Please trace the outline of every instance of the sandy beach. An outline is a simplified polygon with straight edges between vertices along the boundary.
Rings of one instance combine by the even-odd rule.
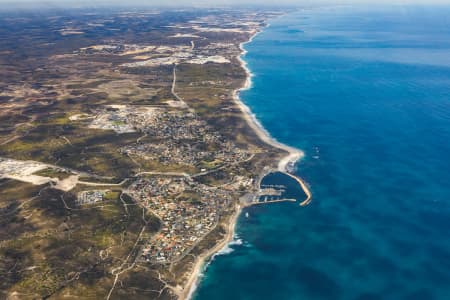
[[[297,180],[308,198],[301,203],[302,206],[309,204],[312,196],[307,186],[302,179],[290,173],[294,164],[305,155],[301,150],[300,150],[281,143],[276,140],[267,132],[256,118],[247,105],[243,103],[239,96],[240,92],[251,88],[252,83],[251,79],[252,75],[246,63],[242,58],[247,52],[244,48],[244,45],[251,42],[261,31],[258,31],[250,37],[248,41],[240,44],[241,53],[237,58],[246,73],[246,81],[242,87],[234,91],[233,96],[234,100],[241,110],[245,119],[248,124],[262,141],[269,145],[287,152],[287,155],[282,158],[278,163],[278,171],[285,173]],[[179,294],[179,298],[183,300],[192,298],[198,283],[198,279],[206,262],[216,253],[220,251],[225,247],[233,240],[235,227],[238,217],[242,209],[241,205],[237,205],[236,210],[230,218],[227,228],[226,234],[222,241],[212,248],[198,257],[191,274],[183,289]]]
[[[304,153],[300,150],[281,143],[274,139],[260,123],[256,118],[247,105],[243,103],[239,96],[240,92],[251,88],[252,83],[251,78],[252,78],[252,74],[249,69],[246,62],[241,57],[248,52],[242,47],[246,44],[251,42],[259,32],[257,32],[246,42],[240,44],[241,54],[237,57],[242,67],[245,70],[247,77],[246,81],[243,87],[239,89],[234,91],[233,99],[242,111],[245,119],[248,124],[254,131],[260,139],[267,144],[276,148],[284,150],[289,154],[280,160],[278,164],[278,170],[284,172],[289,171],[289,165],[294,163],[303,157]]]
[[[188,280],[183,290],[180,292],[179,297],[181,299],[190,299],[195,291],[197,284],[198,279],[206,262],[215,254],[224,248],[229,243],[233,240],[234,235],[234,231],[238,216],[239,216],[242,208],[237,204],[235,212],[231,216],[228,223],[225,236],[222,241],[212,248],[198,257],[194,267]]]

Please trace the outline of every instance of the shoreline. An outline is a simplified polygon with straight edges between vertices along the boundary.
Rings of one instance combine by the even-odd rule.
[[[256,33],[246,42],[240,44],[241,53],[237,58],[247,75],[245,83],[243,87],[234,91],[233,96],[234,101],[239,107],[243,113],[245,119],[249,125],[257,135],[260,140],[273,147],[286,151],[288,154],[279,160],[277,170],[288,175],[297,181],[307,196],[305,200],[300,203],[300,206],[306,206],[311,202],[312,194],[309,189],[307,184],[299,177],[293,174],[292,173],[294,164],[299,160],[304,157],[304,152],[300,150],[282,143],[273,138],[267,130],[262,125],[247,105],[243,102],[239,96],[240,92],[251,88],[252,84],[251,79],[253,75],[248,67],[247,62],[243,60],[242,56],[243,56],[248,52],[242,47],[246,44],[251,42],[262,30]]]
[[[300,150],[282,143],[273,138],[257,119],[248,106],[243,103],[239,95],[239,93],[252,87],[252,79],[253,75],[248,67],[247,63],[242,57],[248,52],[244,48],[245,44],[252,42],[255,37],[262,32],[262,29],[254,33],[247,41],[240,43],[239,47],[241,51],[237,58],[241,67],[245,70],[246,78],[244,85],[233,92],[233,100],[242,112],[244,119],[256,134],[259,139],[270,146],[286,151],[288,154],[280,159],[276,171],[282,172],[295,179],[304,191],[308,198],[299,204],[304,206],[309,204],[312,196],[305,182],[300,178],[290,173],[295,162],[304,157],[304,153]],[[178,295],[180,300],[190,300],[196,290],[201,273],[205,263],[209,260],[218,252],[228,245],[234,239],[235,227],[239,216],[243,208],[252,205],[251,203],[247,205],[238,204],[235,211],[230,217],[228,221],[225,237],[216,245],[203,254],[199,255],[189,278],[182,290]],[[269,24],[263,28],[265,28],[271,25]]]
[[[234,212],[230,217],[224,238],[216,245],[198,257],[194,267],[188,280],[185,285],[184,289],[182,291],[179,295],[180,299],[185,300],[191,299],[197,287],[199,277],[206,262],[211,259],[214,255],[220,251],[225,247],[232,241],[234,237],[235,227],[239,216],[242,210],[242,205],[238,204]]]
[[[278,171],[283,172],[289,172],[289,165],[294,163],[303,157],[304,157],[304,152],[300,150],[282,143],[273,138],[267,130],[262,125],[247,105],[243,103],[239,95],[241,92],[250,89],[252,85],[252,80],[253,75],[248,67],[247,62],[243,60],[242,56],[243,56],[248,52],[243,48],[245,44],[252,42],[253,40],[261,31],[259,31],[252,35],[249,40],[240,44],[241,54],[237,58],[241,66],[246,71],[246,80],[244,86],[238,89],[233,92],[233,99],[243,113],[244,118],[249,126],[252,128],[260,140],[273,147],[286,151],[288,155],[282,158],[278,164]]]

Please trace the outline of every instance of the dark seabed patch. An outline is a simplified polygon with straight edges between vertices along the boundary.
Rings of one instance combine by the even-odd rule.
[[[340,295],[340,289],[336,282],[330,276],[325,273],[306,265],[292,265],[288,270],[289,274],[293,277],[293,280],[296,280],[299,286],[302,286],[307,293],[309,297],[316,299],[339,299]]]

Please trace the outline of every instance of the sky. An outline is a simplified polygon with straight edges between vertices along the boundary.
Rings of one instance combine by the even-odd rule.
[[[450,4],[450,0],[275,0],[189,0],[0,0],[0,4],[5,8],[9,6],[30,7],[62,7],[107,6],[117,5],[122,6],[139,6],[143,5],[148,6],[169,6],[173,7],[192,6],[205,6],[209,7],[218,6],[249,5],[280,6],[304,6],[330,4],[425,4]]]
[[[105,3],[120,4],[120,3],[153,5],[157,6],[162,5],[185,6],[196,5],[194,6],[205,5],[223,5],[246,4],[259,4],[273,6],[282,4],[291,5],[320,4],[360,3],[385,4],[397,3],[401,4],[414,3],[419,3],[423,4],[434,3],[450,4],[450,0],[280,0],[274,1],[270,0],[124,0],[92,0],[90,1],[84,0],[7,0],[0,0],[0,3],[18,3],[29,4],[33,3],[50,4],[57,4],[61,6],[68,4],[85,4],[89,3],[92,4],[99,3],[101,4]]]

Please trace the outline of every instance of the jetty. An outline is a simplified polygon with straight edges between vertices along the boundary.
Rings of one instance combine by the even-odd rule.
[[[305,200],[299,204],[301,205],[299,206],[304,206],[308,205],[311,201],[312,197],[312,195],[307,185],[301,178],[287,172],[282,172],[297,181],[302,189],[306,195],[307,196]]]
[[[256,201],[251,203],[251,205],[257,205],[273,203],[284,202],[296,202],[296,199],[274,199],[276,200],[272,200]]]
[[[284,192],[287,186],[281,185],[262,184],[263,178],[272,173],[278,172],[288,176],[295,180],[303,191],[307,197],[298,205],[302,206],[306,206],[311,203],[312,198],[312,194],[309,189],[308,185],[299,177],[287,171],[274,170],[270,170],[261,175],[257,183],[259,190],[256,196],[281,196]],[[263,203],[282,202],[287,200],[292,202],[292,199],[281,199],[277,200],[264,201]],[[258,203],[256,200],[252,203]]]
[[[258,194],[261,196],[281,196],[282,194],[285,190],[278,189],[272,188],[263,188],[265,189],[260,189]]]

